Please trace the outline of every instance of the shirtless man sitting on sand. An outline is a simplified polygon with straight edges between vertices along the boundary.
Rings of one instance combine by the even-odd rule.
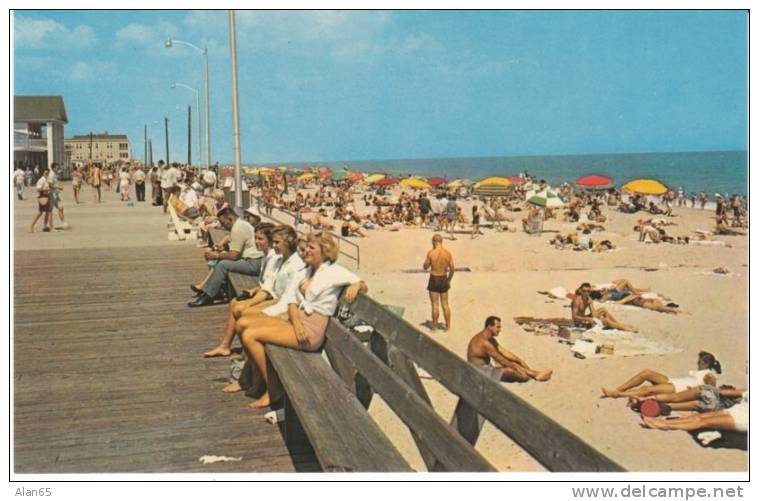
[[[471,338],[467,350],[467,362],[477,366],[486,366],[491,364],[491,357],[495,363],[495,366],[503,369],[501,380],[507,382],[525,382],[533,379],[537,381],[548,381],[552,375],[552,370],[539,371],[532,369],[519,357],[500,346],[495,338],[501,332],[501,321],[499,317],[490,316],[486,319],[484,329]]]
[[[590,284],[586,282],[581,285],[576,291],[571,303],[572,319],[576,327],[591,328],[595,325],[595,319],[600,320],[605,327],[625,331],[637,332],[634,327],[623,324],[618,321],[609,313],[603,308],[594,308],[590,294],[592,289]]]
[[[451,324],[451,314],[448,302],[448,291],[450,287],[450,283],[454,274],[454,263],[451,253],[443,247],[443,237],[439,234],[435,234],[432,239],[433,248],[427,253],[425,261],[423,265],[424,270],[430,270],[430,275],[427,289],[430,297],[432,312],[431,330],[436,330],[437,328],[440,306],[442,306],[445,323],[444,331],[449,331]]]

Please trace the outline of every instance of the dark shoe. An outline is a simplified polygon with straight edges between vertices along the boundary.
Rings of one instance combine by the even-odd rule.
[[[214,304],[214,300],[209,295],[203,294],[194,301],[188,303],[188,307],[199,307],[206,306]]]

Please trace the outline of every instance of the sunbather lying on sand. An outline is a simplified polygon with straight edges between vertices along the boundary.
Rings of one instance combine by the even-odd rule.
[[[652,399],[658,402],[667,404],[671,411],[688,411],[707,412],[721,410],[731,407],[739,402],[747,389],[738,389],[729,385],[722,385],[718,387],[712,385],[704,384],[674,393],[666,393],[653,395],[647,398],[641,397],[629,397],[629,404],[634,407],[647,399]]]
[[[745,231],[738,230],[730,226],[726,214],[717,217],[715,234],[728,235],[746,235]]]
[[[647,369],[640,372],[621,385],[614,389],[602,388],[603,397],[613,398],[630,397],[646,397],[658,394],[679,392],[705,384],[716,385],[717,374],[721,374],[721,365],[711,353],[702,351],[698,355],[697,370],[688,372],[688,376],[681,378],[672,378],[657,372]],[[649,385],[641,386],[648,381]]]
[[[643,417],[643,426],[650,428],[662,430],[676,430],[695,431],[705,429],[736,431],[746,433],[749,427],[748,405],[748,392],[745,392],[741,401],[737,404],[727,409],[701,413],[695,413],[681,418],[669,419],[656,419]]]

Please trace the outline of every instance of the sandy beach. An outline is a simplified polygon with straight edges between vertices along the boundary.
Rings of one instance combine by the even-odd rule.
[[[624,399],[599,399],[601,386],[615,386],[642,369],[651,369],[676,378],[695,368],[697,352],[704,350],[714,353],[724,368],[718,383],[748,386],[748,238],[743,236],[715,237],[730,246],[651,244],[639,243],[632,227],[640,215],[629,215],[603,208],[609,219],[604,232],[594,233],[593,238],[608,238],[619,248],[603,254],[556,249],[547,242],[556,233],[574,229],[574,224],[548,220],[540,236],[483,229],[484,234],[473,240],[466,234],[458,234],[455,241],[446,239],[444,244],[452,253],[457,267],[467,267],[472,271],[456,273],[449,296],[453,318],[451,331],[431,333],[424,325],[430,318],[426,273],[406,273],[420,269],[434,231],[408,227],[399,231],[369,230],[367,238],[351,238],[361,249],[360,276],[368,283],[370,295],[385,304],[404,306],[404,318],[464,358],[469,338],[480,330],[487,315],[498,315],[504,320],[499,342],[526,360],[532,367],[553,369],[553,379],[544,383],[508,384],[508,388],[630,471],[747,471],[748,454],[739,450],[703,448],[687,433],[643,429],[638,415],[626,407]],[[537,293],[560,285],[572,291],[582,282],[601,283],[624,277],[637,286],[651,289],[676,301],[687,314],[671,315],[635,308],[609,308],[619,321],[636,326],[642,337],[674,347],[676,354],[578,359],[558,338],[525,332],[513,320],[513,316],[570,317],[569,301],[552,299]],[[71,231],[29,235],[28,226],[34,213],[34,198],[15,202],[15,248],[97,248],[104,237],[116,238],[122,229],[109,225],[110,216],[124,218],[131,229],[142,229],[140,239],[124,240],[125,247],[166,241],[165,219],[160,210],[145,203],[131,209],[115,201],[114,193],[105,194],[107,202],[95,209],[89,191],[83,196],[87,203],[76,207],[68,182],[63,195]],[[543,471],[542,467],[495,428],[487,423],[476,448],[501,471]],[[413,467],[424,472],[424,464],[406,428],[379,399],[374,400],[369,410]],[[676,236],[714,227],[713,211],[675,207],[674,225],[667,232]],[[447,421],[457,400],[436,382],[423,379],[435,407]],[[709,274],[716,267],[728,267],[733,273],[729,275]],[[174,242],[178,246],[192,245],[196,242]],[[471,201],[462,203],[466,215]],[[348,259],[341,264],[355,267]]]

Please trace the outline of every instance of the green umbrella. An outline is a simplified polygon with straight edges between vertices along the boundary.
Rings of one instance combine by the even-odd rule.
[[[564,206],[564,202],[557,193],[548,190],[544,190],[534,194],[526,201],[533,205],[534,205],[546,208],[558,208]]]
[[[332,172],[332,174],[331,178],[334,180],[340,180],[347,179],[350,173],[344,170],[337,170]]]

